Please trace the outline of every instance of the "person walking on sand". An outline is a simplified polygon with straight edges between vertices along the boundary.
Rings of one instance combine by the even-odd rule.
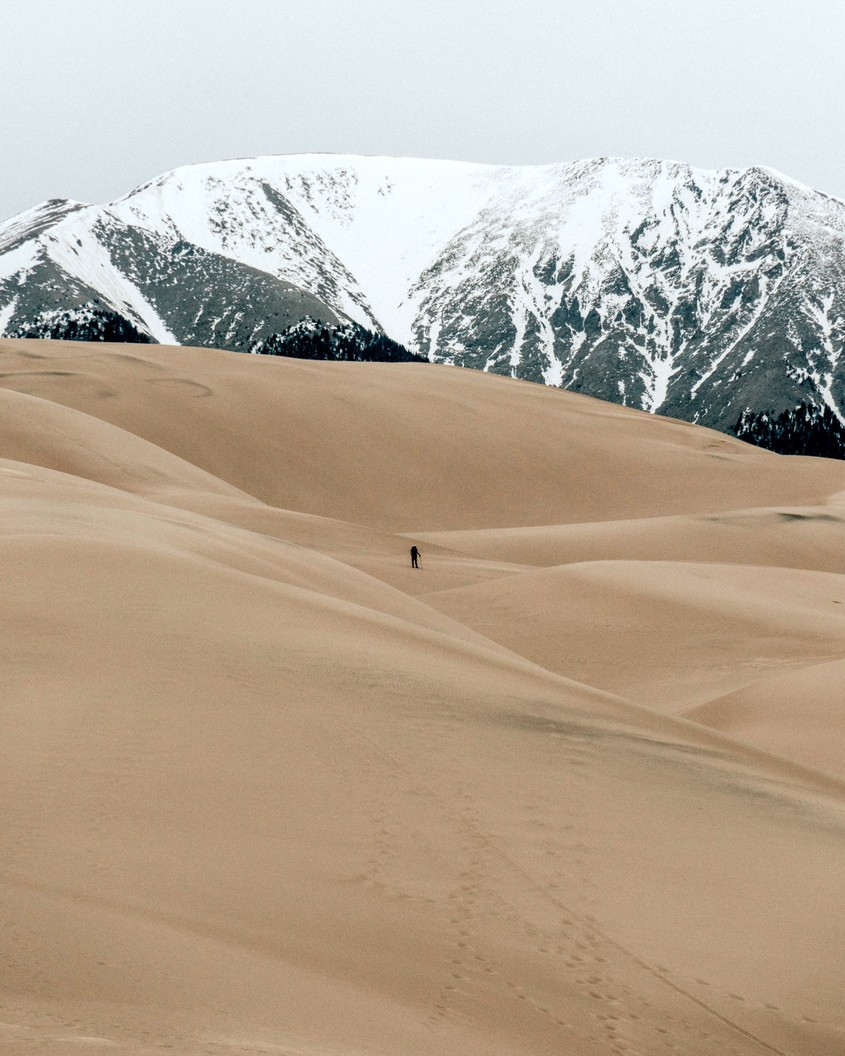
[[[420,567],[418,561],[420,554],[420,552],[416,545],[412,545],[410,552],[412,568],[417,569]]]

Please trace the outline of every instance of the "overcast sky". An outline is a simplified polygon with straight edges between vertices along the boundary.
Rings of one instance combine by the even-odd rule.
[[[0,145],[0,219],[52,196],[104,203],[168,168],[195,162],[259,155],[317,151],[458,159],[490,163],[535,164],[606,155],[662,157],[710,168],[766,164],[821,190],[845,198],[845,5],[836,0],[418,0],[7,0],[0,10]]]

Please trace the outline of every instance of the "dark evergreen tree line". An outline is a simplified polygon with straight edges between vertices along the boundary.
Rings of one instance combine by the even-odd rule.
[[[12,336],[23,338],[92,342],[96,341],[122,343],[156,343],[151,336],[139,330],[128,320],[110,309],[86,306],[82,308],[40,317],[32,322],[18,327]]]
[[[761,447],[783,454],[792,454],[845,459],[845,428],[828,406],[820,407],[810,404],[802,404],[776,416],[764,413],[754,414],[746,410],[732,430],[737,437]]]
[[[280,333],[274,334],[253,344],[250,351],[255,354],[283,356],[316,360],[372,362],[429,362],[426,358],[411,352],[402,345],[381,334],[377,334],[358,326],[331,327],[325,324],[308,320]]]

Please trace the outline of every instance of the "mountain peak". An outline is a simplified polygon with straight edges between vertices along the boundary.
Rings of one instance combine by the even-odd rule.
[[[0,253],[13,249],[27,240],[35,237],[42,232],[77,211],[89,207],[85,204],[72,199],[58,198],[51,198],[5,221],[0,224]]]
[[[431,359],[570,388],[622,404],[730,429],[747,411],[780,413],[801,403],[826,409],[845,422],[845,204],[765,168],[708,170],[662,159],[601,157],[551,165],[513,166],[346,155],[308,154],[237,159],[175,168],[102,208],[55,199],[0,226],[0,333],[49,332],[51,313],[74,310],[112,313],[131,328],[163,341],[247,349],[307,317],[331,325],[358,324],[396,340]]]

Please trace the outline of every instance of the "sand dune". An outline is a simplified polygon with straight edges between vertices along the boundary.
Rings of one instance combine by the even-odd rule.
[[[845,754],[840,732],[843,708],[843,681],[845,661],[836,660],[800,667],[796,670],[772,673],[769,677],[756,680],[749,686],[685,711],[686,717],[732,735],[767,750],[835,775],[845,781]]]
[[[143,346],[128,354],[125,346],[87,346],[86,354],[63,342],[4,342],[0,386],[51,399],[137,435],[274,506],[393,531],[414,531],[526,526],[722,510],[775,504],[814,505],[845,486],[841,469],[821,460],[783,460],[725,436],[676,421],[632,414],[619,407],[564,392],[456,368],[417,365],[372,364],[363,372],[357,364],[286,361],[283,366],[269,357],[244,357],[233,370],[230,354],[206,349],[181,349],[176,360],[163,346]]]
[[[174,348],[0,342],[0,624],[2,628],[0,778],[0,1053],[127,1053],[442,1054],[759,1054],[838,1056],[845,1047],[843,925],[845,806],[837,677],[842,667],[845,593],[837,549],[845,464],[771,456],[706,431],[487,375],[414,365],[316,364]],[[409,568],[410,539],[423,548],[423,570]]]
[[[843,655],[845,648],[845,578],[834,574],[768,567],[652,561],[606,561],[573,564],[533,571],[480,585],[424,595],[433,606],[550,669],[670,713],[678,713],[771,675],[772,670],[815,664]]]
[[[845,509],[837,495],[814,507],[790,506],[732,510],[721,512],[576,524],[545,525],[537,527],[422,533],[422,540],[480,558],[506,562],[516,560],[536,566],[551,566],[579,562],[616,560],[704,562],[801,568],[840,573],[845,571]]]

